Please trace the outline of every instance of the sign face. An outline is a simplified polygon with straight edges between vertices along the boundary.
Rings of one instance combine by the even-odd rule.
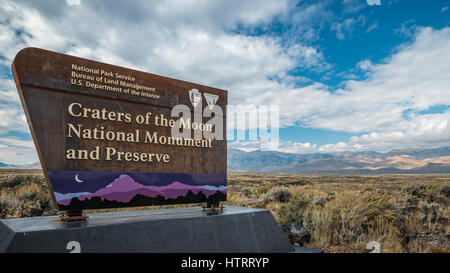
[[[227,148],[225,132],[225,107],[227,103],[227,92],[219,89],[57,53],[35,48],[26,48],[18,53],[12,65],[13,74],[33,138],[53,199],[59,210],[77,210],[207,202],[214,203],[226,200],[226,177]],[[202,103],[202,94],[208,103]]]

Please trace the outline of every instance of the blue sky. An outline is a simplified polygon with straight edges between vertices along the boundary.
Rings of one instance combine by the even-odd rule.
[[[365,0],[313,1],[151,1],[118,1],[113,4],[107,1],[70,0],[64,1],[12,1],[0,0],[0,145],[0,162],[21,164],[38,160],[10,72],[11,61],[21,48],[33,46],[217,87],[229,90],[229,104],[280,105],[280,145],[275,149],[288,152],[387,151],[392,149],[409,147],[428,148],[450,145],[449,105],[450,101],[450,1],[381,0],[381,5],[368,5]],[[259,149],[259,141],[229,141],[230,147],[248,150]]]

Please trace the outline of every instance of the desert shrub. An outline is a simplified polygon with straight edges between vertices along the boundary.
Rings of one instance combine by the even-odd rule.
[[[57,211],[54,206],[53,202],[49,194],[45,194],[47,195],[41,195],[39,199],[39,202],[42,210],[42,215],[54,215],[58,212]]]
[[[308,185],[313,184],[309,181],[305,180],[301,179],[301,180],[290,181],[289,184],[290,185],[294,186],[295,185]]]
[[[40,197],[43,193],[42,189],[36,184],[34,183],[28,183],[20,187],[15,191],[16,195],[20,200],[27,201],[34,201]]]
[[[258,195],[259,196],[260,196],[268,192],[274,185],[270,183],[265,183],[263,184],[258,187],[257,186],[256,192]]]
[[[426,197],[427,193],[427,192],[431,187],[431,186],[424,183],[421,183],[417,184],[412,184],[405,187],[404,191],[412,196],[414,196],[418,198],[422,198]]]
[[[27,217],[40,216],[42,215],[44,210],[41,208],[40,203],[36,200],[29,200],[31,201],[23,202],[21,205],[21,209],[20,213],[21,213],[20,217]]]
[[[4,194],[0,195],[0,218],[20,217],[20,208],[21,210],[20,204],[17,199],[5,196]]]
[[[279,202],[283,203],[288,201],[291,197],[292,195],[291,190],[287,187],[281,186],[283,187],[278,187],[272,188],[267,192],[261,195],[258,199],[254,200],[250,200],[250,204],[253,203],[253,206],[258,207],[264,208],[268,204],[272,202]]]
[[[9,177],[2,181],[1,180],[0,186],[3,188],[12,188],[17,186],[23,183],[27,180],[27,177],[23,176],[16,176],[12,177]]]
[[[329,192],[327,195],[327,197],[328,201],[336,199],[336,194],[333,192]]]
[[[406,201],[407,201],[408,207],[414,207],[418,206],[420,199],[416,196],[409,196]]]
[[[326,196],[321,196],[319,197],[315,199],[314,198],[313,204],[317,206],[323,206],[321,207],[325,206],[325,205],[328,200]]]
[[[440,219],[444,218],[446,214],[445,210],[438,204],[436,203],[430,203],[421,201],[419,204],[419,216],[421,220],[426,226],[429,231],[434,231],[436,228],[438,224]]]
[[[52,215],[56,214],[56,209],[55,209],[46,185],[44,179],[36,176],[16,176],[15,179],[7,179],[2,182],[8,181],[3,186],[8,185],[4,187],[0,196],[0,218],[25,217],[47,215]]]
[[[422,232],[423,232],[423,225],[418,211],[411,211],[406,213],[403,223],[404,223],[404,233],[408,236],[414,236]]]
[[[267,193],[263,195],[264,198],[271,201],[283,202],[287,202],[291,198],[292,194],[291,190],[287,187],[277,187],[270,189]]]
[[[336,197],[335,193],[331,192],[333,193],[328,193],[328,195],[324,196],[320,196],[315,199],[314,198],[313,204],[317,206],[325,206],[327,202],[332,200],[336,199]]]
[[[289,201],[289,202],[282,204],[277,211],[277,218],[278,222],[281,226],[285,226],[293,221],[298,221],[301,223],[303,219],[303,214],[307,207],[309,203],[310,202],[297,195],[293,195]]]
[[[253,190],[249,187],[243,187],[241,190],[242,194],[247,197],[249,197],[253,194]]]
[[[444,185],[443,183],[439,189],[439,193],[441,194],[448,199],[450,199],[450,183],[444,183]]]

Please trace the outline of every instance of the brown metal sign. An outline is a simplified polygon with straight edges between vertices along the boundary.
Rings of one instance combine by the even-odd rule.
[[[35,48],[26,48],[18,53],[12,65],[13,74],[38,154],[55,203],[60,210],[92,209],[203,202],[215,203],[226,200],[226,166],[225,107],[227,103],[227,92],[219,89],[116,66]]]

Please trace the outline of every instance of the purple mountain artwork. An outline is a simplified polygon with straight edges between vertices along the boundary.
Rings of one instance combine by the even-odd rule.
[[[49,172],[49,176],[55,193],[55,197],[60,210],[86,209],[97,208],[124,207],[188,203],[217,202],[226,200],[226,174],[195,174],[161,173],[109,173],[87,172]]]

